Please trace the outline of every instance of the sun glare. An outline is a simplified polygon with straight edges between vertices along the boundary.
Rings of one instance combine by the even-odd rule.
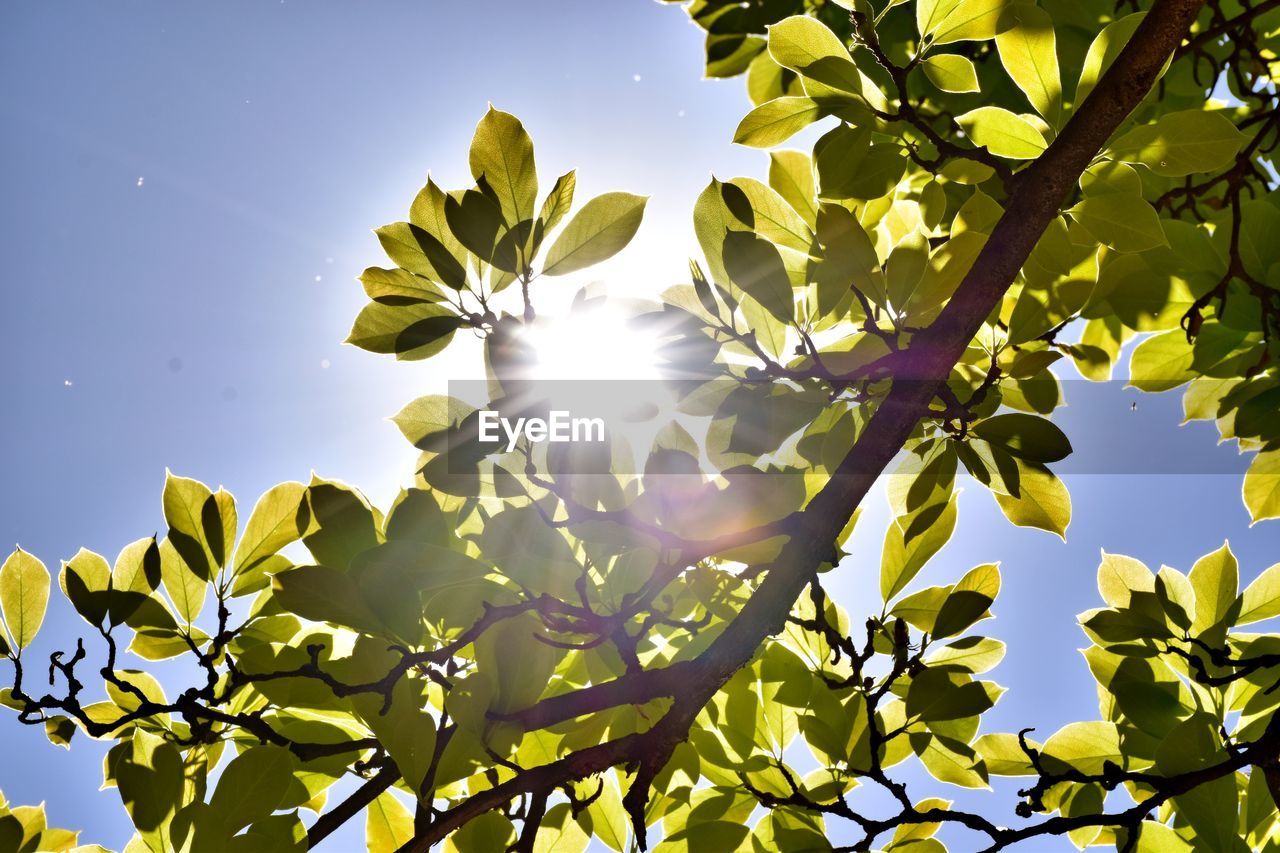
[[[537,356],[536,377],[543,380],[642,380],[659,378],[655,353],[656,340],[631,322],[624,307],[609,303],[554,317],[539,318],[523,334]]]

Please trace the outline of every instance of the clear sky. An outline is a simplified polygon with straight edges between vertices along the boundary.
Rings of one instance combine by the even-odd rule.
[[[370,228],[402,217],[429,169],[447,187],[466,181],[466,145],[488,102],[521,116],[535,140],[543,183],[571,167],[579,168],[579,199],[613,188],[653,195],[640,236],[624,254],[593,272],[616,292],[648,295],[680,280],[694,242],[689,213],[710,174],[763,176],[764,155],[730,145],[731,132],[748,105],[741,81],[701,81],[701,35],[675,6],[642,0],[514,2],[237,2],[182,4],[137,0],[128,4],[11,3],[0,6],[0,162],[4,162],[0,361],[0,543],[20,543],[54,569],[82,545],[112,556],[127,542],[161,528],[160,494],[165,468],[229,488],[246,504],[275,482],[319,473],[359,485],[384,504],[411,472],[414,454],[386,418],[415,395],[442,391],[446,380],[476,374],[459,360],[405,366],[340,345],[363,299],[354,277],[382,257]],[[962,500],[959,533],[920,581],[947,582],[980,562],[1003,561],[1005,588],[989,631],[1012,645],[995,678],[1012,689],[988,719],[987,728],[1051,730],[1097,713],[1093,683],[1076,649],[1084,644],[1073,616],[1098,603],[1093,578],[1100,548],[1182,568],[1229,537],[1248,579],[1277,559],[1277,522],[1251,529],[1239,496],[1241,464],[1206,425],[1180,428],[1177,398],[1143,398],[1114,386],[1086,392],[1073,382],[1060,418],[1076,442],[1078,473],[1067,476],[1076,510],[1068,541],[1011,527],[973,483]],[[0,786],[11,799],[48,802],[52,823],[85,829],[84,840],[122,847],[129,825],[114,793],[99,793],[101,749],[80,737],[69,754],[0,714]],[[830,582],[858,618],[873,594],[886,512],[877,499],[855,540],[856,554]],[[45,637],[83,627],[65,608],[53,609]]]

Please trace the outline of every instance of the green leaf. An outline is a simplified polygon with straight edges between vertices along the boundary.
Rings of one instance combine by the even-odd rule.
[[[1186,383],[1196,377],[1192,369],[1194,351],[1183,330],[1179,328],[1154,335],[1140,342],[1133,352],[1130,363],[1130,385],[1144,392],[1160,392],[1170,390]]]
[[[909,736],[911,747],[919,757],[921,762],[932,776],[940,781],[968,788],[985,788],[988,783],[988,772],[980,756],[968,745],[952,738],[930,733],[912,732]]]
[[[999,30],[1002,13],[1009,4],[1009,0],[918,0],[916,8],[917,25],[922,36],[928,38],[932,44],[939,45],[968,40],[985,40],[993,38]]]
[[[897,143],[883,142],[871,143],[869,130],[853,129],[841,125],[821,137],[815,146],[815,163],[819,178],[820,195],[825,199],[871,199],[883,197],[893,190],[903,177],[907,163],[906,149]]]
[[[387,255],[409,279],[401,278],[397,281],[389,281],[389,276],[377,274],[393,271],[381,271],[376,268],[368,269],[362,279],[371,298],[386,296],[388,285],[397,285],[401,289],[410,289],[415,298],[437,301],[439,297],[433,283],[441,284],[456,290],[466,286],[466,271],[464,265],[436,234],[413,223],[397,222],[375,229],[375,234]],[[364,281],[371,274],[370,280]]]
[[[958,54],[938,54],[928,58],[921,63],[922,69],[929,80],[940,90],[951,93],[965,93],[980,91],[975,68],[971,60]]]
[[[324,480],[314,476],[307,490],[304,506],[307,519],[303,540],[308,549],[319,562],[336,567],[348,567],[357,555],[374,547],[380,542],[381,513],[372,507],[363,494],[341,482]]]
[[[775,190],[805,221],[813,229],[816,224],[818,211],[816,199],[817,193],[812,161],[806,153],[790,150],[780,150],[770,152],[769,186]]]
[[[478,673],[492,685],[492,711],[506,713],[530,706],[540,697],[550,681],[558,659],[563,653],[536,639],[542,632],[542,622],[526,612],[517,617],[505,620],[484,633],[475,643],[475,655]],[[520,649],[520,654],[511,654],[514,649]]]
[[[1002,511],[1011,522],[1018,526],[1033,527],[1057,534],[1065,541],[1065,534],[1071,518],[1071,503],[1069,494],[1064,484],[1046,468],[1040,464],[1017,460],[1019,482],[1017,495],[1008,495],[997,492],[992,493]]]
[[[756,180],[748,178],[736,178],[722,186],[727,197],[734,199],[729,209],[739,218],[743,225],[753,230],[760,236],[780,246],[808,254],[812,246],[813,230],[799,213],[788,204],[782,196],[770,187]],[[738,209],[744,200],[751,210]]]
[[[973,568],[952,588],[937,614],[932,630],[933,638],[939,639],[955,635],[967,629],[975,622],[987,615],[990,607],[999,593],[1001,580],[997,564],[987,564]]]
[[[472,175],[478,182],[483,179],[493,191],[499,201],[504,220],[511,227],[527,220],[532,220],[538,190],[532,140],[519,120],[510,114],[497,110],[491,106],[478,124],[470,149],[469,162]]]
[[[1031,462],[1048,463],[1062,460],[1072,452],[1071,444],[1060,428],[1047,419],[1033,415],[1021,413],[1007,413],[994,416],[978,423],[971,430],[973,434],[1003,448],[1015,456]]]
[[[170,538],[160,544],[161,572],[164,587],[178,615],[189,625],[193,623],[203,609],[209,582],[195,573],[186,560],[181,557]]]
[[[1022,748],[1017,736],[1009,733],[988,733],[978,738],[973,745],[977,753],[982,757],[989,772],[994,775],[1005,776],[1027,776],[1036,775],[1036,771],[1029,758]],[[1040,744],[1028,738],[1028,746],[1033,749],[1040,749]]]
[[[538,217],[538,240],[557,226],[571,208],[576,188],[576,171],[571,171],[557,179],[544,201]]]
[[[1280,450],[1261,451],[1255,456],[1245,474],[1243,488],[1243,499],[1254,523],[1268,519],[1280,518]]]
[[[918,230],[914,230],[903,237],[892,250],[884,263],[885,289],[891,305],[901,313],[913,296],[927,267],[929,258],[929,247],[927,238]]]
[[[936,722],[952,720],[979,715],[992,707],[994,702],[980,683],[971,681],[957,684],[946,671],[934,669],[926,669],[912,679],[906,700],[906,712],[909,718],[916,718],[924,722]]]
[[[840,38],[821,22],[808,15],[797,15],[783,19],[768,28],[768,51],[777,64],[801,75],[841,91],[857,95],[862,91],[861,75]]]
[[[366,842],[368,853],[381,853],[399,849],[414,837],[414,816],[391,792],[385,792],[377,797],[369,806],[366,815]]]
[[[621,853],[628,850],[629,829],[630,825],[622,800],[616,779],[612,773],[607,773],[598,779],[601,793],[589,807],[587,812],[593,835],[610,848]]]
[[[45,718],[44,725],[45,733],[50,742],[57,746],[61,746],[69,750],[71,741],[77,729],[76,725],[70,718],[63,716],[53,716]]]
[[[1173,802],[1179,818],[1195,830],[1196,848],[1233,853],[1244,853],[1248,848],[1239,837],[1238,812],[1239,796],[1235,772],[1205,782],[1174,798]],[[1170,732],[1155,754],[1155,766],[1161,775],[1170,776],[1198,771],[1219,764],[1225,749],[1218,732],[1221,725],[1214,715],[1198,712],[1182,722]]]
[[[41,561],[17,547],[0,567],[0,608],[13,646],[19,653],[33,640],[42,624],[47,606],[51,581],[50,574]]]
[[[226,565],[231,545],[234,541],[237,525],[234,501],[228,493],[222,490],[215,494],[204,484],[192,479],[177,476],[166,470],[166,480],[163,495],[164,516],[169,528],[168,537],[176,552],[193,572],[203,580],[211,580],[216,570]]]
[[[451,835],[446,844],[445,853],[491,853],[491,851],[504,851],[510,848],[516,837],[515,829],[510,819],[497,811],[491,811],[472,819]]]
[[[979,673],[991,670],[1003,660],[1006,650],[1005,644],[998,640],[984,637],[968,636],[954,641],[943,647],[935,649],[926,657],[925,662],[928,666],[952,668],[971,673]]]
[[[1119,252],[1136,253],[1166,245],[1167,240],[1154,207],[1140,195],[1123,192],[1112,192],[1099,195],[1088,195],[1067,212],[1100,242]]]
[[[444,215],[447,226],[462,246],[486,263],[493,264],[508,272],[523,271],[527,263],[521,265],[516,244],[506,236],[516,233],[512,229],[522,226],[504,222],[502,209],[486,183],[479,188],[447,195],[444,200]]]
[[[1239,581],[1238,562],[1226,542],[1220,549],[1199,559],[1192,568],[1189,577],[1195,591],[1196,611],[1192,632],[1197,635],[1203,632],[1220,626],[1230,618],[1234,621],[1231,611],[1237,599]]]
[[[858,288],[864,295],[875,293],[877,288],[870,274],[880,263],[871,240],[853,213],[843,206],[833,203],[822,203],[817,215],[816,227],[817,237],[823,253],[822,261],[815,270],[819,309],[823,315],[834,311],[848,296],[850,286]]]
[[[110,604],[111,569],[105,559],[97,554],[82,548],[73,558],[65,563],[59,577],[60,587],[77,611],[90,625],[99,626],[107,615]]]
[[[1240,615],[1236,621],[1237,625],[1247,624],[1264,620],[1280,615],[1280,563],[1276,563],[1260,574],[1244,591]]]
[[[1127,43],[1145,16],[1146,12],[1135,12],[1106,25],[1096,37],[1090,46],[1083,63],[1074,101],[1076,110],[1084,103],[1096,84]]]
[[[382,634],[385,630],[378,618],[366,602],[357,583],[346,573],[324,566],[305,566],[279,573],[272,578],[274,597],[284,609],[310,620],[320,622],[329,622],[366,633]]]
[[[298,510],[306,490],[305,486],[298,482],[284,482],[273,487],[260,497],[247,520],[241,539],[236,549],[234,561],[235,573],[239,576],[261,567],[264,562],[282,548],[298,539],[301,532],[298,528]]]
[[[550,249],[543,271],[547,275],[563,275],[598,263],[616,254],[628,244],[637,232],[642,220],[647,198],[622,192],[610,192],[592,199],[571,219]]]
[[[755,108],[743,118],[735,133],[734,143],[760,148],[767,148],[781,143],[809,125],[819,120],[828,114],[826,107],[809,97],[781,97],[767,102]]]
[[[435,304],[415,304],[403,306],[393,306],[375,302],[366,306],[357,317],[346,342],[371,352],[382,354],[395,354],[399,360],[421,360],[436,354],[446,347],[457,329],[467,324],[466,320],[445,307]]]
[[[930,558],[940,550],[950,538],[955,527],[957,510],[957,495],[952,495],[945,503],[930,504],[911,514],[899,517],[889,524],[884,543],[880,579],[880,590],[884,601],[889,601],[905,588]]]
[[[783,323],[790,324],[794,317],[794,297],[791,282],[779,251],[772,243],[749,232],[729,231],[724,234],[723,253],[723,264],[732,282],[755,299]]]
[[[426,701],[422,695],[420,683],[405,679],[398,682],[393,692],[391,706],[384,711],[382,695],[368,694],[356,699],[356,707],[361,717],[394,761],[403,779],[413,791],[420,790],[434,758],[436,739],[436,723],[424,708]],[[384,669],[370,674],[370,677],[380,677]]]
[[[122,742],[111,749],[106,761],[110,776],[114,779],[125,807],[142,838],[152,850],[170,850],[166,831],[177,810],[183,804],[184,786],[184,764],[178,749],[157,736],[135,728],[130,739]]]
[[[1001,61],[1009,75],[1026,95],[1036,111],[1052,125],[1057,125],[1061,119],[1062,89],[1056,47],[1054,23],[1048,12],[1032,3],[1018,2],[1009,7],[1004,23],[1012,25],[995,36],[995,40]]]
[[[122,624],[141,608],[156,602],[148,596],[162,583],[162,558],[159,544],[153,536],[137,540],[121,550],[115,561],[111,576],[110,617],[112,624]]]
[[[223,771],[209,804],[232,834],[249,824],[273,813],[281,805],[293,780],[294,760],[291,753],[285,748],[272,745],[252,746],[233,759]]]
[[[465,285],[465,268],[468,263],[468,252],[452,232],[448,223],[446,213],[447,194],[429,177],[426,184],[414,198],[409,211],[409,222],[417,228],[410,235],[420,251],[428,258],[436,275],[426,273],[427,278],[458,289]],[[462,269],[462,282],[454,281],[448,271]],[[434,239],[424,242],[419,231],[424,232]],[[437,255],[437,249],[442,247],[447,254],[448,258]]]
[[[1097,575],[1097,583],[1100,594],[1104,601],[1114,608],[1128,608],[1132,592],[1153,592],[1155,588],[1155,576],[1145,564],[1131,557],[1108,553],[1103,551]]]
[[[1134,164],[1141,163],[1158,175],[1169,177],[1182,177],[1194,174],[1218,171],[1232,162],[1246,140],[1246,136],[1221,111],[1186,110],[1162,115],[1156,122],[1131,129],[1110,146],[1108,154],[1115,159]]]
[[[1126,763],[1115,724],[1109,722],[1091,721],[1070,723],[1057,731],[1044,743],[1043,752],[1045,756],[1061,761],[1086,774],[1099,774],[1103,772],[1104,764],[1108,762],[1122,766]],[[1052,764],[1048,772],[1054,772]]]
[[[391,269],[376,267],[368,267],[359,277],[366,294],[372,300],[390,304],[404,304],[416,302],[438,302],[444,300],[444,294],[435,283],[424,277],[399,268]]]
[[[1048,146],[1041,132],[1026,119],[1000,107],[987,106],[981,107],[959,116],[956,120],[976,145],[984,146],[994,155],[1011,159],[1029,160],[1038,157]]]

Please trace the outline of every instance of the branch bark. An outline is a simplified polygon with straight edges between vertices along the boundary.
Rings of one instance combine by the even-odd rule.
[[[782,630],[791,608],[821,564],[830,558],[833,540],[901,448],[988,315],[1000,301],[1040,237],[1085,169],[1151,88],[1195,20],[1205,0],[1157,0],[1133,36],[1054,142],[1032,165],[1018,174],[1008,205],[977,260],[935,322],[915,336],[896,372],[892,388],[837,471],[796,520],[797,529],[741,612],[696,660],[680,666],[680,688],[669,711],[647,732],[603,743],[525,772],[448,810],[401,850],[421,853],[470,820],[523,793],[542,790],[622,764],[638,768],[625,800],[633,819],[642,812],[650,784],[704,706],[735,672],[750,661],[766,638]],[[619,704],[637,703],[672,693],[668,677],[639,673],[552,701],[534,716],[540,726]],[[636,827],[643,840],[643,822]]]

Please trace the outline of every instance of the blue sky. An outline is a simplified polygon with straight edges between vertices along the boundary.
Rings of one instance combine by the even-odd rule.
[[[7,166],[0,232],[6,279],[0,290],[0,383],[6,403],[0,421],[0,543],[19,542],[54,568],[82,545],[107,554],[162,527],[159,497],[165,469],[227,486],[246,504],[275,482],[319,473],[358,484],[384,504],[410,473],[414,455],[385,418],[414,396],[443,390],[446,379],[476,375],[473,364],[459,360],[399,366],[340,344],[363,300],[354,276],[381,257],[370,228],[401,218],[428,169],[446,186],[464,182],[470,132],[490,102],[521,117],[535,138],[543,182],[576,165],[581,198],[616,188],[653,196],[640,236],[625,253],[593,273],[619,292],[646,296],[680,280],[694,244],[689,211],[711,173],[763,175],[764,155],[730,145],[732,130],[748,106],[741,81],[701,81],[701,36],[677,8],[645,0],[454,3],[241,2],[178,4],[138,1],[129,4],[9,3],[0,8],[0,157]],[[1207,474],[1167,476],[1082,473],[1068,476],[1076,510],[1068,541],[1012,528],[972,483],[962,501],[959,533],[922,581],[952,580],[971,565],[1001,559],[1006,584],[991,631],[1013,645],[996,678],[1011,688],[987,726],[1053,728],[1097,713],[1093,684],[1076,650],[1083,642],[1073,617],[1098,601],[1093,579],[1100,548],[1182,568],[1229,537],[1249,578],[1275,559],[1276,528],[1248,528],[1235,455],[1204,425],[1180,428],[1177,398],[1143,398],[1110,386],[1061,413],[1087,472],[1107,471],[1117,437],[1154,454],[1178,452]],[[82,740],[70,754],[5,718],[0,721],[0,786],[11,799],[48,802],[53,823],[85,829],[84,839],[122,847],[129,829],[116,795],[98,792],[101,750]],[[876,500],[855,541],[857,552],[832,585],[853,608],[871,596],[886,511]],[[46,632],[78,625],[65,609],[54,609]]]

